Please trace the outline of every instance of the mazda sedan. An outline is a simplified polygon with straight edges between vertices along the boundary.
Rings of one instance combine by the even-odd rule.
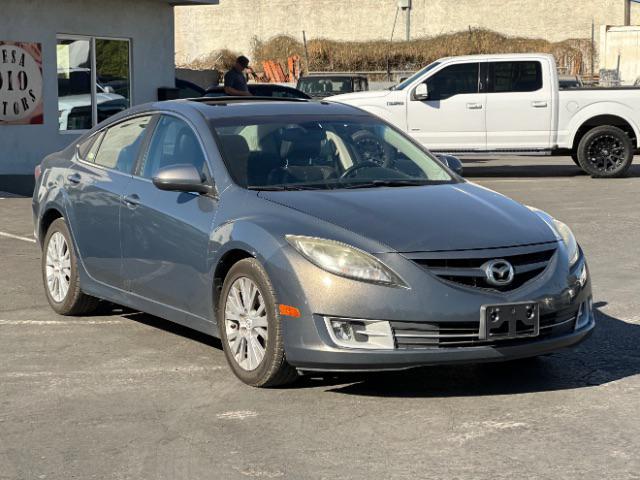
[[[37,182],[33,203],[36,236],[42,247],[42,273],[48,302],[62,315],[86,315],[104,300],[156,315],[220,338],[231,370],[245,383],[256,386],[283,385],[310,371],[380,371],[436,364],[508,360],[540,355],[579,343],[594,327],[590,279],[584,256],[569,227],[547,214],[462,179],[455,157],[436,158],[401,132],[375,116],[346,105],[277,99],[228,98],[156,103],[125,111],[85,134],[77,143],[46,158],[36,170]]]

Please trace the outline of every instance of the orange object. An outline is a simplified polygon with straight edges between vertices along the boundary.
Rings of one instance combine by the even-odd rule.
[[[281,304],[279,304],[279,313],[284,316],[288,316],[296,318],[300,318],[301,314],[298,308],[292,306]]]

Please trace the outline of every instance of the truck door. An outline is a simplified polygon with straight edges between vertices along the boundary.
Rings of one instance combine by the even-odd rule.
[[[555,86],[550,85],[550,79],[554,77],[548,71],[545,76],[542,63],[538,60],[520,60],[516,61],[488,61],[486,122],[487,126],[487,150],[542,150],[551,148],[552,112],[552,97]]]
[[[426,147],[436,151],[480,151],[486,149],[486,128],[485,119],[486,93],[481,93],[480,74],[480,62],[462,62],[448,65],[435,72],[425,80],[428,91],[428,98],[424,100],[415,99],[413,95],[414,87],[409,94],[407,112],[408,132]]]

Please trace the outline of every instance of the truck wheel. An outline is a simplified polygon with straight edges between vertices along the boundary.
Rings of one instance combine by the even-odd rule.
[[[586,133],[578,144],[577,154],[580,167],[594,178],[615,178],[624,176],[632,163],[634,150],[632,141],[624,131],[614,126],[599,126]]]
[[[575,151],[571,153],[571,158],[575,165],[581,168],[578,158],[577,151],[576,153]]]
[[[286,362],[281,318],[278,314],[274,290],[268,277],[262,266],[255,258],[240,260],[230,270],[225,279],[221,293],[218,313],[219,329],[225,355],[230,366],[235,375],[246,384],[257,387],[271,387],[289,384],[296,380],[298,376],[297,371]]]

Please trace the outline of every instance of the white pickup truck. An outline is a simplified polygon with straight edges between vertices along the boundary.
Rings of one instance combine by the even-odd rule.
[[[335,96],[328,99],[362,108],[390,122],[411,135],[426,147],[436,152],[461,154],[488,153],[539,154],[570,153],[577,165],[594,177],[619,177],[624,175],[630,166],[640,138],[640,89],[626,88],[585,88],[560,90],[555,59],[549,54],[506,54],[502,55],[481,55],[444,58],[432,63],[390,90],[360,92]]]

